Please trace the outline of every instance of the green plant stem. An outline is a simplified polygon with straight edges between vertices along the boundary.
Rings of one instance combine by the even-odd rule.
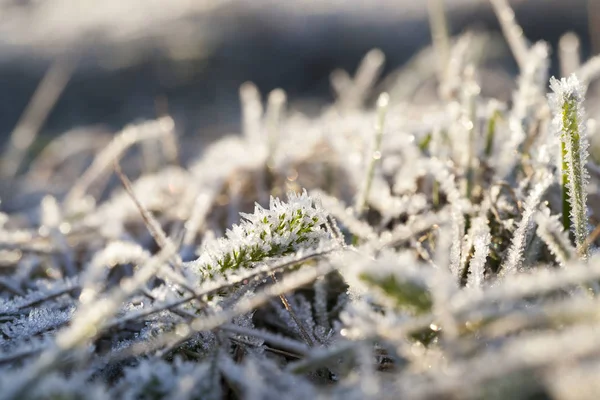
[[[423,152],[425,152],[429,150],[429,146],[431,142],[433,136],[432,133],[428,133],[419,143],[418,145],[419,149]]]
[[[567,152],[566,146],[564,142],[561,142],[562,168],[561,174],[562,176],[561,186],[562,204],[562,218],[563,226],[566,232],[571,232],[571,223],[570,219],[571,207],[569,199],[568,188],[568,183],[569,181],[567,171],[568,171]]]
[[[582,158],[582,142],[578,117],[578,99],[572,96],[565,96],[564,102],[562,108],[562,124],[563,128],[561,134],[562,165],[563,173],[562,185],[563,201],[563,224],[571,218],[572,225],[570,230],[574,236],[576,247],[582,258],[587,258],[587,251],[582,252],[583,247],[588,235],[586,206],[585,179],[585,167]],[[568,225],[565,229],[569,229]]]
[[[492,114],[488,122],[487,128],[486,141],[485,150],[484,150],[486,158],[490,158],[492,154],[493,147],[496,128],[497,120],[500,116],[500,112],[497,110],[492,113]]]

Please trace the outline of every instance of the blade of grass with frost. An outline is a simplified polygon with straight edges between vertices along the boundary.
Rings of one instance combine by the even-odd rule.
[[[450,44],[446,14],[443,0],[427,0],[428,9],[429,23],[431,32],[433,47],[435,50],[437,58],[438,76],[438,81],[442,82],[444,78],[449,60]]]
[[[110,171],[115,159],[120,159],[123,154],[134,144],[148,140],[159,140],[172,134],[174,127],[174,121],[169,117],[164,117],[157,120],[145,122],[138,125],[131,125],[126,127],[117,135],[113,139],[94,159],[92,163],[88,168],[72,186],[70,190],[65,197],[64,204],[69,208],[82,198],[93,183],[102,176]]]
[[[277,148],[282,116],[286,103],[286,93],[281,89],[275,89],[269,93],[266,115],[266,127],[268,131],[268,148],[267,167],[271,169],[273,165],[275,152]]]
[[[581,64],[580,53],[580,41],[578,36],[573,32],[569,32],[563,35],[562,35],[559,41],[559,52],[560,70],[562,76],[567,76],[577,71]]]
[[[4,149],[0,158],[0,175],[5,179],[10,179],[16,176],[23,161],[27,157],[27,152],[36,139],[47,118],[56,104],[67,85],[77,65],[77,57],[69,56],[64,56],[52,64],[35,91],[12,133],[8,144]]]
[[[549,208],[547,206],[543,206],[539,212],[535,216],[535,220],[538,226],[537,231],[538,236],[544,241],[550,251],[556,258],[559,264],[563,267],[571,260],[576,259],[576,251],[573,247],[566,232],[558,219],[558,215],[551,216]]]
[[[475,156],[476,140],[475,136],[476,108],[478,97],[481,90],[475,78],[475,70],[474,65],[470,64],[465,68],[463,81],[461,87],[462,123],[467,134],[467,148],[465,164],[466,174],[466,180],[465,197],[469,200],[473,187],[473,182],[475,178]]]
[[[485,292],[476,294],[467,291],[459,292],[453,301],[453,311],[458,314],[469,312],[476,312],[484,307],[491,306],[501,303],[507,305],[512,302],[519,301],[524,298],[531,298],[553,292],[557,290],[564,289],[600,279],[600,264],[584,264],[580,262],[571,262],[569,268],[559,269],[537,269],[527,274],[516,275],[487,288]]]
[[[455,177],[451,172],[448,164],[443,162],[436,158],[431,158],[424,161],[424,166],[426,169],[440,185],[440,188],[447,198],[447,201],[452,205],[463,211],[469,206],[469,202],[461,196],[460,192],[456,186]]]
[[[194,261],[191,265],[196,267],[203,279],[211,279],[217,276],[225,277],[242,268],[251,268],[253,264],[273,257],[294,253],[300,249],[313,247],[323,240],[330,239],[330,235],[326,229],[327,215],[305,191],[300,195],[293,193],[288,194],[288,202],[284,203],[277,198],[271,197],[270,206],[268,210],[256,204],[254,214],[241,213],[243,221],[226,232],[226,237],[207,247],[198,260]]]
[[[371,246],[379,251],[384,249],[393,247],[408,241],[417,235],[431,229],[436,228],[436,226],[443,223],[448,219],[450,214],[447,209],[438,214],[432,212],[422,215],[410,217],[406,224],[398,225],[387,234],[376,238],[366,243],[366,246]],[[441,263],[438,265],[447,265],[447,263]]]
[[[487,232],[483,232],[475,238],[474,245],[475,252],[470,264],[470,274],[467,283],[467,287],[480,289],[483,285],[484,281],[485,264],[490,250],[490,246],[492,238],[489,232],[489,228],[486,224]]]
[[[588,255],[588,250],[583,247],[589,232],[587,216],[587,192],[586,188],[588,179],[586,167],[588,142],[587,140],[583,104],[584,99],[583,88],[574,74],[567,78],[563,78],[559,81],[553,77],[550,81],[550,86],[554,93],[547,95],[554,115],[553,122],[555,131],[558,133],[561,143],[562,169],[563,219],[565,230],[571,230],[575,240],[575,244],[580,256],[585,259]]]
[[[452,207],[451,211],[452,225],[451,224],[452,232],[452,243],[450,249],[450,263],[449,267],[450,271],[458,283],[460,279],[460,271],[462,248],[464,238],[465,224],[465,218],[461,211],[455,207]]]
[[[543,170],[542,175],[529,194],[524,204],[522,218],[513,236],[506,261],[503,265],[502,274],[504,276],[516,273],[523,262],[523,255],[529,234],[530,229],[533,224],[532,220],[536,209],[541,200],[542,196],[553,181],[553,176]]]
[[[376,238],[377,235],[373,228],[367,223],[359,219],[352,213],[352,209],[347,207],[343,202],[335,197],[329,195],[320,190],[316,189],[311,191],[311,196],[318,198],[321,204],[325,210],[339,221],[353,236],[368,240]]]
[[[199,194],[194,201],[194,203],[188,219],[185,223],[185,232],[183,240],[183,244],[187,249],[191,248],[196,238],[199,231],[206,220],[210,211],[210,209],[217,194],[218,190],[210,190],[213,188],[207,188],[204,192]]]
[[[324,277],[319,277],[313,285],[314,292],[315,294],[314,305],[316,322],[321,326],[330,329],[329,314],[327,304],[328,288],[327,283]]]
[[[449,269],[458,282],[460,271],[462,247],[463,243],[466,224],[464,214],[470,203],[462,197],[455,183],[455,177],[450,172],[445,164],[436,159],[429,159],[426,165],[428,172],[432,174],[435,179],[439,184],[441,189],[446,195],[447,199],[451,206],[452,234],[452,243],[450,249],[450,260]]]
[[[514,13],[507,0],[489,0],[498,18],[504,35],[515,58],[520,69],[524,69],[527,64],[527,55],[529,48],[529,46],[521,28],[516,21]]]
[[[372,207],[381,214],[381,220],[378,225],[383,228],[396,218],[403,215],[413,215],[420,214],[429,207],[426,194],[416,193],[400,196],[392,196],[385,187],[385,180],[376,176],[374,180],[379,190],[375,191],[376,195],[371,195],[369,200]]]
[[[469,274],[467,280],[467,286],[479,288],[483,285],[484,273],[486,261],[489,254],[489,247],[491,243],[491,239],[489,223],[487,216],[491,205],[488,197],[483,201],[481,209],[477,217],[472,220],[472,224],[466,236],[465,245],[462,250],[461,269],[461,278],[467,271],[467,267]],[[474,253],[470,261],[468,257],[474,247]]]
[[[74,260],[74,256],[72,251],[63,232],[59,228],[63,220],[62,211],[55,197],[48,195],[42,199],[40,206],[41,210],[42,227],[41,225],[40,230],[45,230],[51,243],[54,243],[57,248],[61,250],[60,262],[66,276],[75,276],[77,273]]]
[[[96,299],[108,282],[108,275],[110,271],[110,266],[123,265],[129,264],[136,265],[141,265],[147,262],[151,258],[151,254],[141,246],[136,243],[121,241],[114,241],[107,244],[105,248],[95,253],[93,257],[81,274],[80,279],[82,287],[82,291],[79,299],[81,304],[88,303]]]
[[[440,340],[444,342],[449,343],[457,339],[459,334],[459,328],[456,319],[451,310],[451,303],[453,298],[460,288],[447,269],[433,269],[431,277],[428,279],[429,287],[433,303],[431,311],[435,318],[436,323],[430,324],[430,329],[435,332],[440,331],[443,326],[444,334]]]
[[[600,55],[596,55],[585,62],[584,64],[579,67],[575,73],[575,75],[579,77],[585,90],[589,84],[600,76]]]
[[[530,49],[526,55],[527,64],[522,68],[519,76],[517,89],[513,94],[513,105],[507,118],[509,133],[508,138],[502,142],[500,154],[492,159],[497,171],[496,175],[499,180],[513,179],[517,171],[522,165],[522,159],[528,155],[525,148],[529,138],[530,127],[539,119],[536,114],[544,101],[545,87],[549,65],[548,56],[548,46],[545,42],[539,41]]]
[[[347,107],[352,108],[359,108],[363,106],[365,101],[380,75],[385,61],[385,55],[380,49],[373,49],[366,54],[358,67],[353,79],[344,71],[339,70],[332,74],[332,84],[338,93],[340,102]]]
[[[362,104],[380,75],[385,61],[385,54],[379,49],[373,49],[367,53],[361,62],[357,70],[354,78],[355,94]]]
[[[462,83],[461,74],[469,60],[469,51],[472,44],[472,34],[468,32],[459,37],[455,42],[452,47],[446,67],[445,75],[443,80],[440,84],[439,91],[440,97],[446,100],[454,99],[461,87]]]
[[[366,205],[372,183],[376,165],[381,156],[381,143],[383,138],[385,117],[388,109],[389,101],[389,95],[386,93],[382,93],[377,100],[377,121],[375,127],[375,134],[373,152],[371,155],[363,189],[359,195],[356,207],[356,211],[359,216],[366,211]]]
[[[251,82],[246,82],[241,85],[239,90],[242,112],[242,133],[249,143],[255,143],[263,141],[261,137],[263,109],[260,93],[257,87]]]

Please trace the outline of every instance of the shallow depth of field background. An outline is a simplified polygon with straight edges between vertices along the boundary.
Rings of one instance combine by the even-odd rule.
[[[209,140],[223,133],[239,132],[239,85],[245,81],[254,81],[263,94],[277,87],[285,88],[292,106],[307,112],[316,111],[331,99],[329,76],[336,67],[352,72],[366,52],[377,46],[386,54],[386,73],[399,67],[418,51],[431,42],[425,0],[321,1],[298,0],[287,2],[264,0],[251,1],[117,0],[0,0],[0,143],[4,145],[40,81],[52,63],[76,59],[76,69],[42,129],[32,152],[39,151],[51,136],[73,128],[94,126],[111,133],[132,122],[153,118],[166,111],[174,117],[179,135],[194,135],[192,157]],[[511,0],[511,4],[527,38],[533,42],[543,38],[555,48],[559,37],[567,31],[573,31],[581,38],[584,58],[600,51],[600,21],[600,0]],[[469,28],[499,33],[499,26],[487,0],[445,0],[452,35]],[[481,84],[499,98],[509,100],[513,87],[489,79]],[[500,69],[517,72],[507,48],[500,48],[495,61]],[[554,50],[552,74],[557,72],[556,54]]]

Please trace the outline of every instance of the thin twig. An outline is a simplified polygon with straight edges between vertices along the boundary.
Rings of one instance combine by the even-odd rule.
[[[126,191],[135,204],[140,213],[145,225],[153,238],[160,248],[168,251],[173,254],[172,263],[177,270],[181,273],[183,261],[175,249],[175,246],[165,233],[156,219],[141,203],[135,194],[131,182],[123,172],[117,159],[115,161],[114,165],[115,171]],[[194,289],[190,288],[184,278],[180,279],[176,279],[178,284],[188,291],[194,294]],[[171,278],[174,274],[167,273]]]
[[[75,205],[85,194],[94,182],[108,172],[115,159],[119,159],[131,146],[142,141],[149,140],[158,140],[169,134],[170,130],[174,124],[173,120],[169,117],[164,117],[158,120],[146,122],[142,124],[133,126],[127,126],[117,135],[113,139],[94,159],[92,163],[88,168],[73,185],[65,197],[65,204],[69,206]]]
[[[312,347],[314,346],[314,342],[306,329],[294,311],[284,293],[278,296],[282,302],[282,303],[296,324],[303,339],[308,345]],[[278,282],[276,276],[272,272],[271,277],[276,284]]]
[[[586,253],[591,245],[593,244],[600,234],[600,224],[598,224],[595,228],[588,236],[582,245],[580,251],[580,256]]]
[[[232,324],[227,324],[220,327],[221,330],[243,336],[251,336],[273,344],[285,350],[290,351],[296,354],[304,356],[311,350],[302,343],[289,338],[287,338],[265,331],[237,326]]]

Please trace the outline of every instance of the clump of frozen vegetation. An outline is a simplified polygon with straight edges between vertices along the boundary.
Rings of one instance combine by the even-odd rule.
[[[481,43],[490,39],[474,32],[448,39],[439,7],[431,7],[435,48],[424,50],[405,68],[384,80],[385,92],[376,89],[385,56],[376,49],[367,55],[354,77],[337,70],[331,78],[337,101],[314,118],[289,110],[283,90],[271,92],[264,107],[258,88],[249,83],[241,87],[243,134],[225,137],[210,145],[193,161],[179,155],[174,122],[168,117],[126,128],[109,142],[70,131],[47,146],[23,174],[10,179],[0,220],[0,399],[207,399],[352,398],[453,399],[591,399],[598,393],[600,306],[597,296],[600,271],[597,243],[599,167],[588,153],[588,143],[594,143],[595,123],[582,108],[589,85],[600,72],[598,57],[580,66],[575,37],[561,42],[562,79],[549,77],[549,46],[542,42],[531,44],[524,38],[505,0],[491,0],[520,70],[510,103],[485,96],[480,75],[486,73]],[[437,90],[423,106],[411,101],[417,89],[435,81]],[[593,100],[586,107],[595,115]]]
[[[314,202],[305,191],[300,195],[290,192],[287,204],[271,196],[269,210],[265,210],[257,203],[253,214],[242,213],[243,223],[234,226],[226,232],[226,237],[204,248],[198,259],[188,268],[199,272],[203,279],[212,279],[216,277],[222,277],[226,278],[240,269],[252,269],[258,263],[284,255],[296,253],[305,248],[314,248],[319,242],[328,240],[330,236],[324,228],[326,221],[326,213],[315,206]]]

